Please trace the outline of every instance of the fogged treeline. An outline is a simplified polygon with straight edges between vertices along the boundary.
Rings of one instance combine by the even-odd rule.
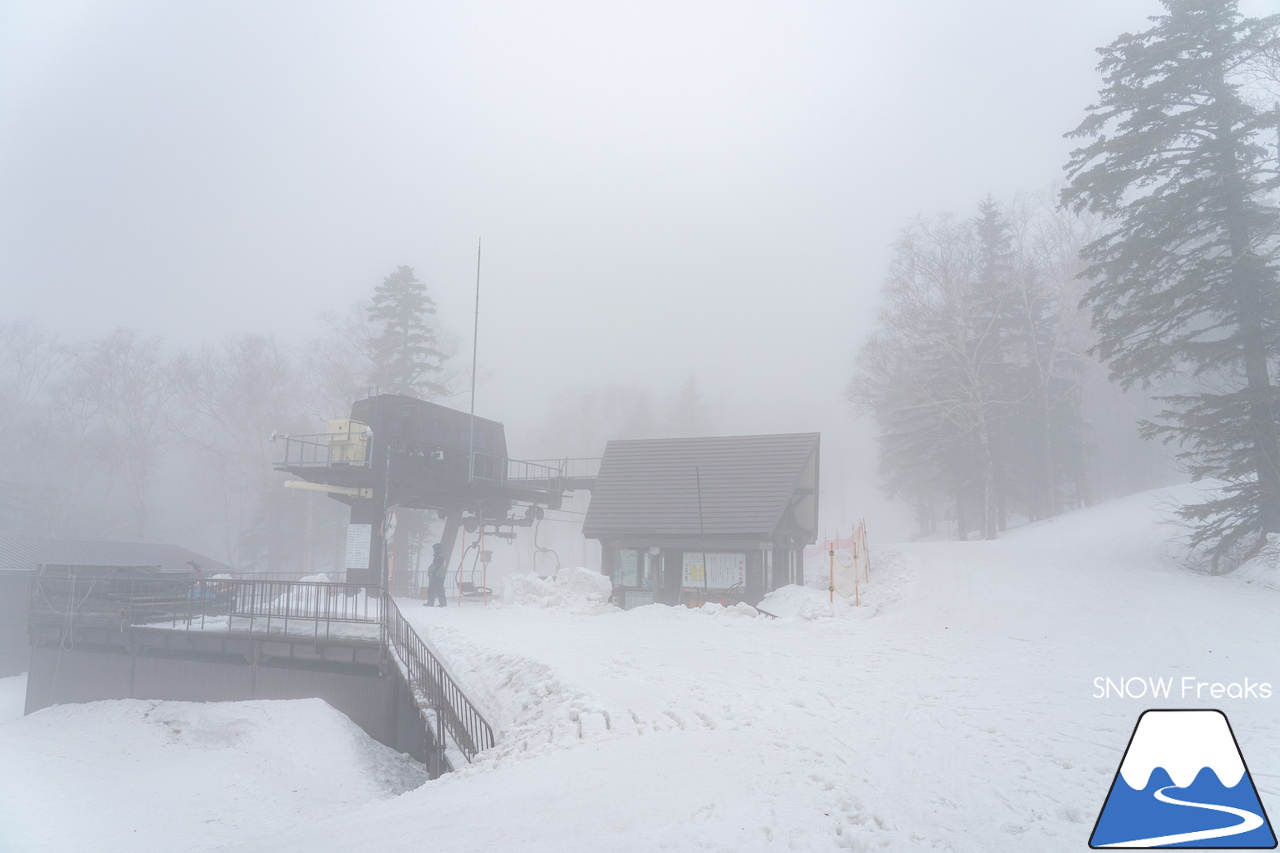
[[[537,456],[548,458],[577,457],[601,457],[609,440],[698,437],[715,434],[722,428],[723,403],[709,401],[700,390],[695,374],[690,373],[678,388],[672,392],[655,391],[645,385],[633,383],[615,383],[560,391],[552,395],[552,418],[532,432],[530,445]]]
[[[51,331],[20,323],[0,324],[0,407],[7,439],[0,448],[0,536],[177,542],[249,571],[304,573],[333,570],[342,564],[348,509],[322,494],[283,488],[284,477],[273,470],[273,433],[324,433],[327,419],[342,418],[371,388],[430,397],[443,392],[458,376],[446,366],[457,342],[435,324],[435,305],[411,268],[402,265],[374,289],[371,300],[325,320],[325,333],[301,345],[288,345],[270,336],[233,334],[217,345],[189,351],[129,329],[84,341],[59,341]],[[430,526],[421,513],[406,519],[414,548],[420,548]]]
[[[418,371],[423,361],[390,356],[379,365],[368,305],[358,305],[338,317],[327,317],[324,335],[297,345],[262,335],[232,334],[216,345],[190,350],[132,330],[80,341],[59,340],[53,332],[27,323],[0,324],[0,423],[7,439],[0,445],[0,536],[101,540],[174,542],[249,572],[307,573],[339,570],[343,563],[348,508],[322,494],[283,488],[286,476],[274,470],[273,433],[310,434],[324,432],[327,419],[347,417],[352,402],[374,389],[457,403],[438,394],[467,386],[470,368],[450,366],[457,339],[442,331],[420,347],[433,350],[436,369]],[[706,434],[715,425],[692,374],[679,389],[666,393],[628,385],[566,390],[554,397],[551,417],[530,435],[524,449],[538,457],[598,455],[609,438]],[[400,510],[401,526],[412,534],[410,560],[429,547],[440,526],[432,512]],[[556,523],[543,532],[567,558],[583,548],[575,523],[572,537]]]
[[[45,328],[13,323],[0,326],[0,387],[6,439],[0,452],[0,530],[4,536],[176,542],[245,569],[282,572],[325,571],[341,559],[347,509],[321,495],[285,489],[272,466],[272,432],[322,433],[326,418],[339,417],[364,390],[358,359],[335,359],[336,339],[293,349],[268,336],[232,335],[220,344],[189,352],[128,329],[101,338],[63,343]]]
[[[991,539],[1010,524],[1049,517],[1065,510],[1171,481],[1174,469],[1160,447],[1140,440],[1136,423],[1159,410],[1146,394],[1121,392],[1108,382],[1106,368],[1087,353],[1095,341],[1086,312],[1081,311],[1080,250],[1099,234],[1096,220],[1058,210],[1049,194],[1021,196],[1004,204],[988,198],[968,218],[945,214],[917,218],[906,226],[894,246],[876,332],[860,350],[846,395],[860,411],[873,414],[880,429],[880,469],[886,491],[912,505],[922,536],[946,531],[963,539],[975,535]]]

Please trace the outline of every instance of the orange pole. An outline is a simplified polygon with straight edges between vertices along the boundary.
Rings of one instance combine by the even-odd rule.
[[[487,582],[487,562],[485,558],[485,542],[483,526],[481,528],[481,542],[480,547],[481,549],[480,556],[482,564],[482,595],[483,603],[487,608],[487,595],[488,591]]]
[[[457,606],[461,607],[462,597],[460,587],[461,572],[465,558],[466,549],[465,544],[465,527],[461,525],[459,532],[462,536],[464,541],[464,547],[460,556],[459,566],[457,572],[458,585],[457,602]]]
[[[834,546],[832,543],[829,547],[829,602],[833,604],[834,598]]]
[[[869,582],[870,559],[867,544],[867,537],[865,524],[865,520],[860,521],[860,535],[865,563],[864,564],[864,572],[866,580]]]

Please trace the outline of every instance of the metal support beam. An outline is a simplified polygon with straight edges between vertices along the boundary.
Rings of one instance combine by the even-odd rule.
[[[374,491],[370,488],[347,487],[293,480],[284,481],[284,486],[288,488],[323,492],[367,499],[372,498]]]

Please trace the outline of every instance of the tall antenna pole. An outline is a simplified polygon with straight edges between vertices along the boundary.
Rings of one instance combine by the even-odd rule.
[[[700,468],[695,465],[695,472],[697,491],[700,537],[702,552],[703,565],[704,597],[708,594],[709,582],[709,568],[707,564],[707,555],[705,541],[705,528],[703,519],[702,498],[702,493],[700,479]]]
[[[475,318],[473,334],[473,358],[471,384],[470,420],[469,433],[469,461],[468,482],[474,482],[474,473],[475,403],[476,372],[478,341],[478,328],[480,285],[480,266],[482,239],[478,237],[477,252],[476,295]]]

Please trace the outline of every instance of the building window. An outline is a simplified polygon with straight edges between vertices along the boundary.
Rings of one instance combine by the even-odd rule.
[[[683,556],[683,586],[689,588],[730,589],[744,586],[746,578],[746,552],[704,552],[700,551],[684,551]],[[705,569],[703,563],[704,556],[707,564]]]
[[[616,566],[613,581],[615,586],[626,587],[639,587],[638,568],[640,561],[640,551],[635,549],[618,549]]]

